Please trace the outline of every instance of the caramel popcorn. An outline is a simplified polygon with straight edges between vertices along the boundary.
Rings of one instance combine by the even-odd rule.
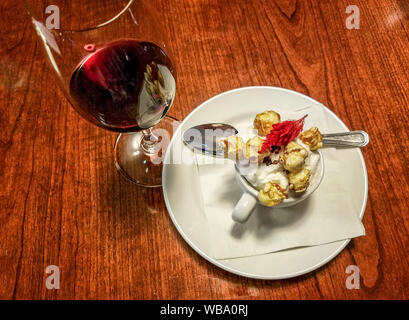
[[[300,140],[310,148],[310,150],[314,151],[322,147],[323,143],[322,142],[322,135],[318,128],[317,127],[313,127],[308,130],[303,132],[299,135]]]
[[[279,114],[274,111],[270,110],[272,111],[266,111],[262,113],[257,114],[254,120],[254,128],[258,130],[258,135],[262,136],[266,136],[271,131],[273,124],[280,123],[281,119]]]
[[[250,158],[251,162],[253,159],[257,159],[258,163],[262,163],[264,159],[270,155],[270,150],[267,150],[260,154],[259,151],[264,141],[262,138],[258,137],[254,137],[250,139],[249,139],[246,144],[246,158]]]
[[[291,172],[295,172],[300,171],[303,167],[305,163],[305,159],[306,159],[308,155],[308,151],[303,147],[297,143],[295,142],[291,142],[286,146],[285,151],[280,157],[280,161],[284,168],[289,171]]]
[[[225,158],[228,158],[232,160],[237,160],[241,159],[244,155],[245,148],[245,144],[242,138],[237,136],[231,136],[220,141],[221,144],[224,149],[224,154]]]
[[[308,188],[311,175],[311,173],[309,169],[303,168],[303,169],[297,172],[290,172],[288,175],[289,184],[289,188],[295,191],[296,192],[303,192]]]
[[[270,207],[278,205],[283,199],[287,198],[286,190],[282,188],[279,184],[269,182],[264,185],[263,189],[259,191],[258,196],[259,201],[265,205]]]

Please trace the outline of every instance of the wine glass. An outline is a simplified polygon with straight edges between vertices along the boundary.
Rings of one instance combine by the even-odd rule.
[[[161,186],[162,160],[171,134],[178,123],[176,119],[166,116],[174,100],[176,89],[176,72],[170,58],[170,52],[164,31],[160,24],[162,20],[159,9],[154,7],[151,1],[137,0],[119,0],[113,1],[91,0],[26,0],[26,6],[37,34],[41,40],[47,58],[57,77],[59,85],[74,108],[81,116],[97,126],[120,133],[116,141],[114,150],[116,167],[126,177],[137,184],[148,187]]]

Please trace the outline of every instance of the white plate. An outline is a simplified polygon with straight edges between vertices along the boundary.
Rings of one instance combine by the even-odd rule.
[[[293,249],[262,255],[224,260],[217,260],[209,256],[209,229],[204,222],[205,218],[203,210],[200,206],[201,196],[199,185],[192,180],[192,170],[196,170],[195,166],[187,164],[170,164],[171,155],[186,151],[181,138],[182,132],[192,126],[205,123],[218,122],[234,124],[235,120],[246,115],[251,120],[254,115],[274,106],[291,109],[309,106],[318,102],[311,98],[290,90],[274,87],[246,87],[225,92],[208,100],[195,109],[182,123],[178,128],[173,137],[165,157],[165,162],[163,170],[163,190],[165,202],[170,216],[176,228],[188,244],[199,254],[208,261],[225,270],[242,276],[259,279],[282,279],[294,277],[313,271],[331,260],[346,247],[350,239],[323,245]],[[342,150],[342,171],[351,187],[351,196],[352,200],[360,210],[356,213],[362,219],[366,207],[368,191],[368,184],[366,167],[361,151],[357,148]],[[349,131],[345,124],[331,111],[323,106],[329,117],[329,125],[332,132],[340,132]],[[202,222],[204,227],[202,233],[192,232],[194,226]]]

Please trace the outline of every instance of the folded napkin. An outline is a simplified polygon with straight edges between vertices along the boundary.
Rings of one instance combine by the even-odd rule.
[[[293,207],[279,209],[266,207],[258,205],[248,222],[244,224],[235,223],[231,218],[232,211],[241,196],[242,192],[235,179],[234,163],[228,160],[211,158],[196,153],[198,181],[201,188],[203,209],[210,232],[211,250],[212,257],[216,259],[227,259],[265,254],[292,248],[319,245],[364,235],[365,231],[357,212],[360,208],[354,208],[347,186],[342,174],[338,169],[339,160],[336,148],[323,148],[323,152],[325,168],[324,178],[320,186],[308,199]],[[329,132],[327,124],[326,114],[321,105],[306,106],[290,114],[286,113],[282,120],[293,119],[299,119],[305,114],[309,115],[305,121],[305,129],[315,126],[319,127],[322,132]],[[246,137],[251,130],[248,123],[239,129],[239,135]]]

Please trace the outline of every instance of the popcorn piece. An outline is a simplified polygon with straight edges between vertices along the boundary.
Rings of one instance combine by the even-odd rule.
[[[294,173],[295,172],[290,172],[288,175],[289,185],[290,189],[294,190],[296,192],[303,192],[308,188],[311,175],[311,173],[309,169],[304,168],[298,172]]]
[[[264,141],[262,138],[258,137],[254,137],[250,139],[249,139],[246,144],[246,157],[251,159],[249,160],[252,161],[256,160],[259,162],[257,163],[262,163],[264,159],[264,158],[268,157],[271,153],[271,151],[267,150],[260,154],[259,151]]]
[[[263,136],[265,136],[270,133],[271,130],[274,123],[275,124],[280,123],[281,119],[279,114],[274,111],[268,111],[261,113],[257,114],[254,120],[254,128],[258,130],[258,135]]]
[[[224,149],[224,154],[225,158],[228,158],[232,160],[238,160],[244,157],[245,145],[245,144],[242,138],[237,136],[230,136],[225,139],[221,140],[220,143]]]
[[[300,171],[303,167],[305,163],[305,159],[306,159],[308,155],[308,151],[303,147],[297,143],[293,142],[291,142],[286,146],[285,151],[280,157],[280,161],[284,168],[289,171],[292,172],[296,172]]]
[[[310,150],[314,151],[320,148],[322,148],[323,145],[322,140],[322,135],[318,128],[317,127],[313,127],[308,130],[301,133],[299,137],[302,142],[307,145],[310,149]]]
[[[258,196],[259,201],[265,205],[270,207],[278,205],[284,199],[288,197],[286,193],[286,190],[282,188],[279,184],[269,182],[264,185],[263,189],[259,191]]]

